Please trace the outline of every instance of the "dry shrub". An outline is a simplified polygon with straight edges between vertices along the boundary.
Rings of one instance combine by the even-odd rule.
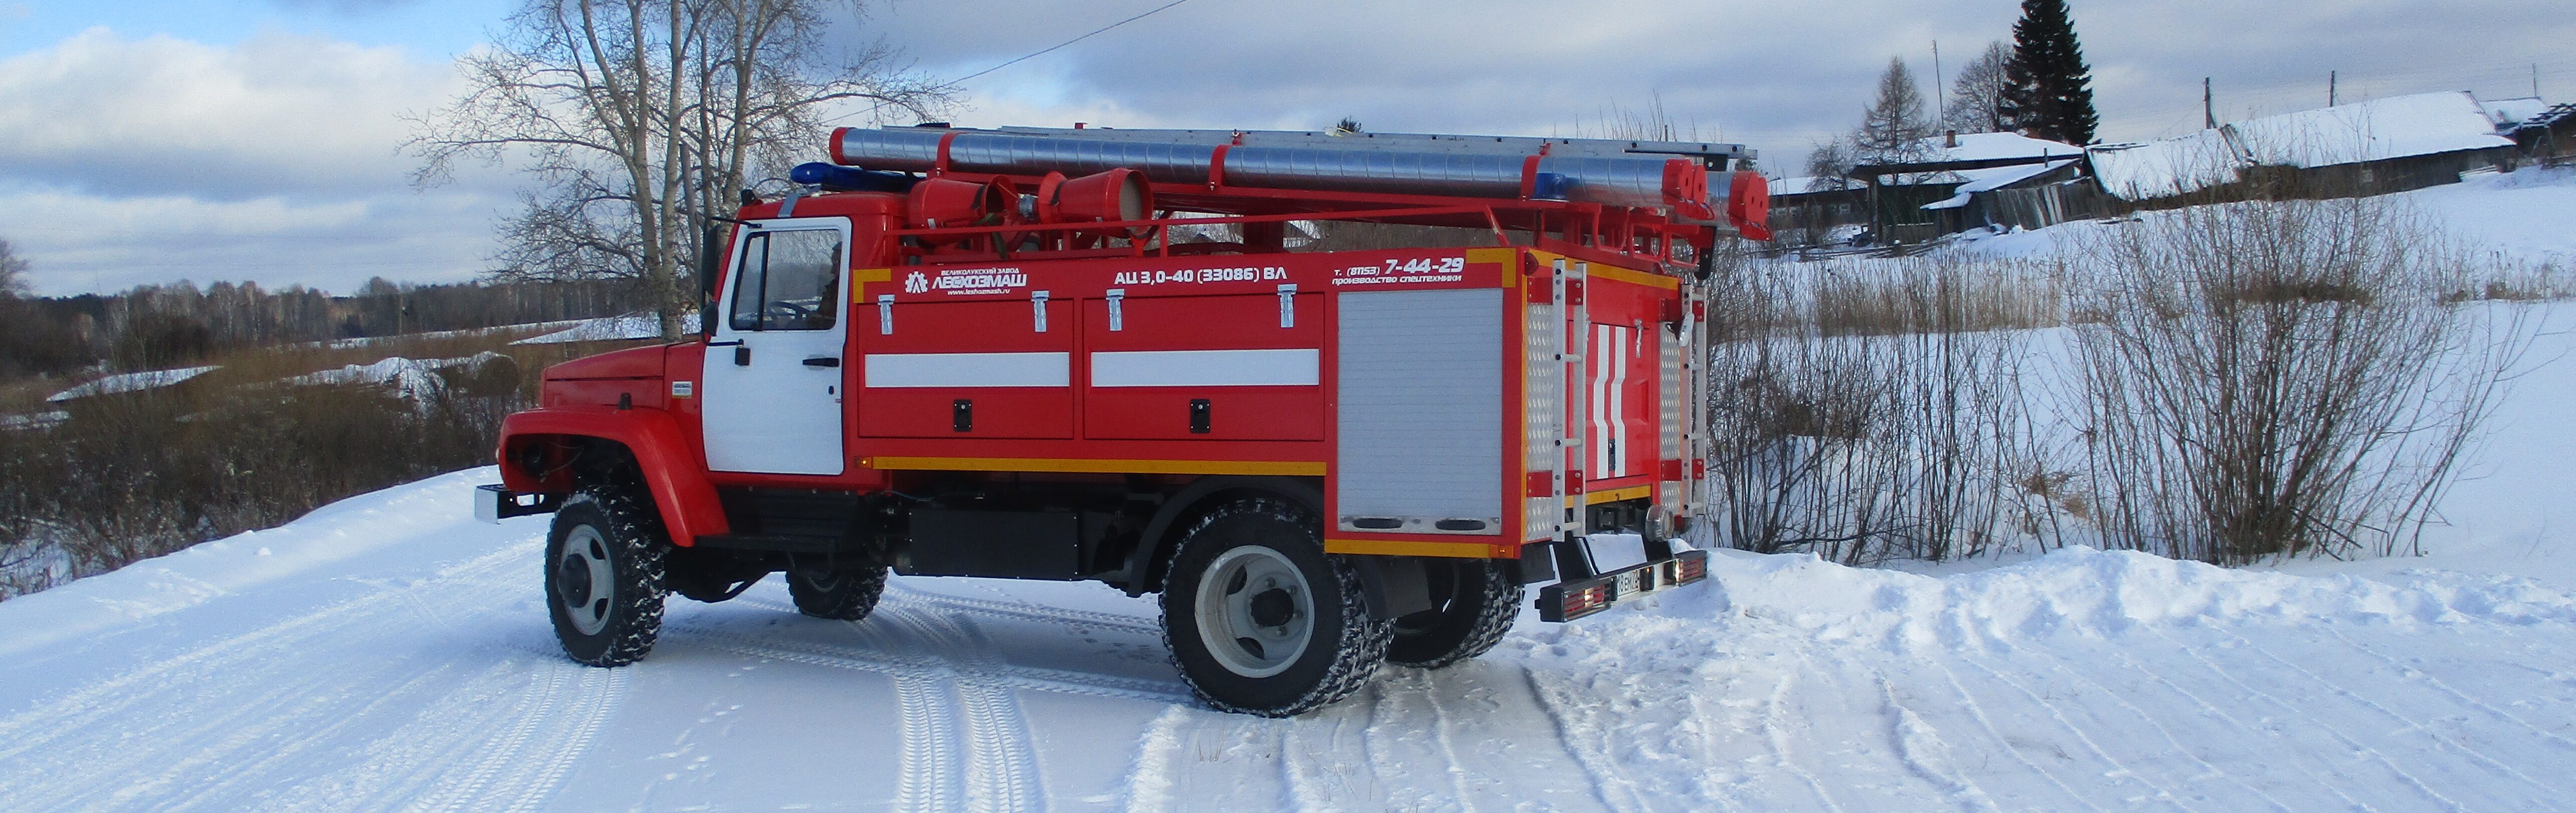
[[[1726,264],[1713,281],[1710,374],[1710,514],[1731,545],[1757,551],[1809,550],[1838,561],[1861,563],[1896,558],[1943,559],[1991,551],[2029,523],[2025,501],[2040,500],[2015,486],[2020,474],[2038,467],[2020,376],[2028,343],[1997,329],[2053,321],[2053,289],[2031,290],[1995,280],[2031,280],[2026,268],[1943,259],[1918,258],[1821,269],[1803,264]]]
[[[2396,204],[2378,198],[2321,201],[2262,201],[2177,210],[2105,232],[2082,249],[2089,289],[2078,309],[2096,317],[2074,331],[2086,417],[2085,443],[2098,522],[2108,544],[2212,562],[2239,563],[2273,555],[2383,555],[2409,548],[2498,392],[2502,375],[2528,343],[2519,308],[2454,304],[2487,269]]]
[[[0,430],[0,549],[0,598],[44,589],[55,579],[42,565],[55,556],[68,558],[72,576],[88,575],[241,531],[274,526],[335,500],[490,461],[502,417],[532,403],[543,366],[610,348],[608,343],[509,346],[506,334],[410,337],[361,346],[317,344],[228,353],[211,360],[227,366],[182,386],[82,399],[59,405],[70,417],[48,428]],[[281,379],[399,355],[411,358],[463,358],[488,350],[506,352],[506,358],[438,371],[439,384],[417,401],[400,397],[388,387],[366,384],[288,386]]]

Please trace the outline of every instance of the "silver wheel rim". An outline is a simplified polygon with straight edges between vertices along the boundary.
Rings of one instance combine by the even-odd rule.
[[[613,598],[614,571],[608,556],[608,543],[593,526],[582,525],[574,528],[567,536],[562,557],[556,564],[554,591],[557,599],[575,628],[585,635],[597,635],[606,627]]]
[[[1295,663],[1308,647],[1315,616],[1313,593],[1302,571],[1279,552],[1266,547],[1246,546],[1224,552],[1204,571],[1199,581],[1194,608],[1199,635],[1210,654],[1229,671],[1251,679],[1276,675]]]

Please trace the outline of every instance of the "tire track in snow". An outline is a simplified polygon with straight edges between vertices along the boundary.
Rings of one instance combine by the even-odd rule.
[[[2005,736],[2002,729],[1996,727],[1994,719],[1986,714],[1985,704],[1979,703],[1975,695],[1969,693],[1967,684],[1959,682],[1959,672],[1935,658],[1931,665],[1941,670],[1941,679],[1949,682],[1951,692],[1959,696],[1959,707],[1967,709],[1969,717],[1977,721],[1977,727],[1985,731],[1987,739],[1993,740],[2000,750],[2012,756],[2017,761],[2071,799],[2099,813],[2103,809],[2085,794],[2076,791],[2074,786],[2069,785],[2054,772],[2042,767],[2012,744],[2012,738]]]
[[[2576,748],[2576,741],[2545,729],[2524,719],[2460,691],[2426,671],[2405,665],[2387,655],[2353,640],[2329,625],[2327,631],[2348,646],[2380,661],[2399,671],[2401,676],[2422,682],[2464,704],[2480,710],[2500,720],[2516,725],[2566,748]]]
[[[1832,813],[1843,813],[1843,808],[1834,800],[1824,784],[1812,773],[1800,765],[1792,752],[1786,729],[1780,722],[1787,716],[1783,710],[1797,677],[1812,665],[1802,650],[1798,668],[1783,675],[1766,700],[1761,726],[1768,747],[1776,763],[1806,786],[1823,808]]]
[[[2146,627],[2149,631],[2192,658],[2219,678],[2251,696],[2257,697],[2297,715],[2342,744],[2356,755],[2364,755],[2377,761],[2400,781],[2450,811],[2466,811],[2464,806],[2433,789],[2426,783],[2401,767],[2384,752],[2364,744],[2301,707],[2287,702],[2244,681],[2224,669],[2197,650],[2151,627]]]
[[[33,708],[0,720],[0,763],[6,763],[163,693],[173,681],[164,679],[185,668],[197,675],[226,672],[244,662],[270,659],[276,651],[294,651],[293,645],[354,626],[351,622],[394,611],[388,600],[404,594],[460,585],[481,594],[497,595],[487,576],[543,547],[541,541],[508,547],[443,568],[403,586],[345,598],[263,626],[196,646],[176,656],[164,658],[42,702]]]
[[[1884,674],[1872,667],[1871,672],[1888,711],[1891,745],[1907,769],[1944,790],[1951,800],[1967,810],[2000,811],[1987,793],[1952,764],[1949,746],[1936,729],[1902,702],[1893,685]]]
[[[2333,682],[2277,655],[2232,632],[2220,630],[2259,655],[2307,678],[2315,685],[2324,687],[2336,694],[2385,716],[2443,748],[2454,750],[2473,760],[2527,783],[2554,796],[2562,791],[2539,781],[2522,772],[2452,738],[2444,737],[2421,722],[2405,716],[2338,683]]]
[[[1608,733],[1589,725],[1577,725],[1573,718],[1582,703],[1572,690],[1549,686],[1552,681],[1540,679],[1538,670],[1524,668],[1523,673],[1539,706],[1553,724],[1556,738],[1576,764],[1581,767],[1594,786],[1596,798],[1607,808],[1618,813],[1650,810],[1649,806],[1633,782],[1618,773],[1614,767],[1615,759],[1602,744],[1611,741]]]
[[[703,622],[685,622],[674,627],[693,642],[703,638],[710,646],[752,656],[885,674],[914,674],[933,679],[950,679],[964,672],[941,658],[901,654],[910,646],[875,634],[869,622],[877,618],[873,613],[869,619],[849,624],[866,639],[880,642],[874,646],[853,646],[751,635],[706,627]],[[1169,682],[1069,670],[1003,663],[987,667],[978,678],[1014,688],[1161,703],[1193,703],[1193,699],[1177,681]],[[735,599],[742,604],[793,613],[794,609],[761,600]]]
[[[1138,754],[1125,783],[1126,809],[1131,813],[1159,813],[1172,809],[1174,803],[1173,792],[1179,770],[1178,761],[1185,744],[1181,731],[1183,722],[1190,716],[1186,707],[1177,704],[1167,707],[1150,723],[1140,740]]]
[[[489,606],[502,589],[491,577],[532,547],[520,544],[440,568],[430,576],[339,601],[213,641],[56,698],[10,720],[0,731],[14,745],[0,755],[0,763],[25,768],[40,759],[52,768],[28,773],[46,778],[47,785],[0,788],[0,807],[37,810],[69,807],[67,797],[56,796],[58,804],[26,806],[17,803],[29,794],[85,793],[84,788],[121,788],[124,795],[161,790],[191,773],[220,775],[223,779],[182,785],[195,790],[191,798],[214,796],[228,787],[262,778],[242,770],[277,763],[272,757],[346,730],[351,722],[418,687],[425,693],[436,689],[418,673],[406,678],[398,663],[367,663],[355,668],[313,668],[278,654],[307,649],[306,644],[335,635],[373,636],[387,624],[382,617],[406,609],[405,594],[435,590],[465,606]],[[159,779],[103,780],[110,776],[131,777],[145,766],[164,767]],[[165,714],[137,713],[155,705],[171,707]],[[227,762],[245,753],[256,754],[241,766]],[[24,731],[33,720],[49,723],[43,730]],[[202,767],[202,773],[169,765]],[[124,725],[103,726],[111,718]]]
[[[2155,731],[2175,753],[2183,755],[2200,766],[2203,772],[2201,776],[2186,777],[2187,781],[2208,777],[2220,777],[2243,789],[2275,810],[2291,810],[2289,806],[2249,782],[2200,756],[2197,750],[2185,743],[2159,718],[2129,701],[2125,695],[2070,667],[2065,658],[2053,651],[2034,648],[2012,647],[2007,643],[2007,649],[2045,659],[2052,670],[2093,689],[2099,695],[2137,718]],[[2122,653],[2119,660],[2136,669],[2137,666]]]
[[[1026,811],[1043,809],[1044,796],[1028,724],[1009,688],[977,676],[986,673],[1000,673],[1001,660],[988,641],[970,626],[953,618],[928,614],[906,614],[905,620],[941,650],[959,653],[972,669],[951,682],[965,714],[969,748],[967,798],[973,809],[999,811]]]
[[[2182,802],[2180,796],[2152,781],[2106,749],[2090,733],[2067,717],[2063,709],[2026,685],[1974,659],[1962,657],[1960,661],[1976,668],[2004,687],[2028,701],[2031,706],[2041,711],[2060,728],[2075,737],[2080,744],[2097,759],[2112,768],[2104,776],[2111,779],[2126,780],[2145,788],[2152,798],[2182,810],[2195,810]]]
[[[1081,630],[1102,628],[1119,630],[1159,638],[1162,632],[1158,619],[1099,611],[1062,608],[1007,598],[979,599],[907,586],[890,580],[888,592],[898,594],[907,602],[931,604],[990,615],[1055,623]],[[997,589],[986,585],[978,585],[988,590]]]

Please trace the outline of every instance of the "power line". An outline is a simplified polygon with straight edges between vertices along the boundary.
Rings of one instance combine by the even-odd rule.
[[[1108,25],[1046,48],[1017,57],[977,72],[943,83],[951,85],[959,84],[1035,57],[1063,48],[1094,36],[1185,3],[1190,0],[1173,0],[1166,4]],[[834,122],[876,109],[872,107],[866,110],[857,110],[824,119],[823,123]]]
[[[1054,51],[1143,18],[1180,5],[1190,0],[1174,0],[1166,4],[1108,25],[1041,50],[1024,55],[957,79],[951,80],[950,84],[959,84],[1023,61]]]

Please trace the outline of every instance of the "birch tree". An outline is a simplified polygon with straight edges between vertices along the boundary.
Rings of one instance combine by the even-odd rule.
[[[522,211],[502,222],[494,276],[523,281],[611,278],[631,280],[656,311],[664,339],[678,338],[683,314],[698,305],[686,263],[700,251],[710,217],[730,213],[742,189],[821,152],[829,112],[856,107],[878,122],[928,118],[952,102],[955,89],[906,70],[894,49],[880,42],[843,54],[826,47],[826,28],[862,19],[863,5],[822,0],[524,0],[493,47],[461,60],[470,88],[452,103],[421,120],[411,148],[423,160],[414,182],[425,185],[446,182],[460,161],[514,162],[534,183],[522,193]]]

